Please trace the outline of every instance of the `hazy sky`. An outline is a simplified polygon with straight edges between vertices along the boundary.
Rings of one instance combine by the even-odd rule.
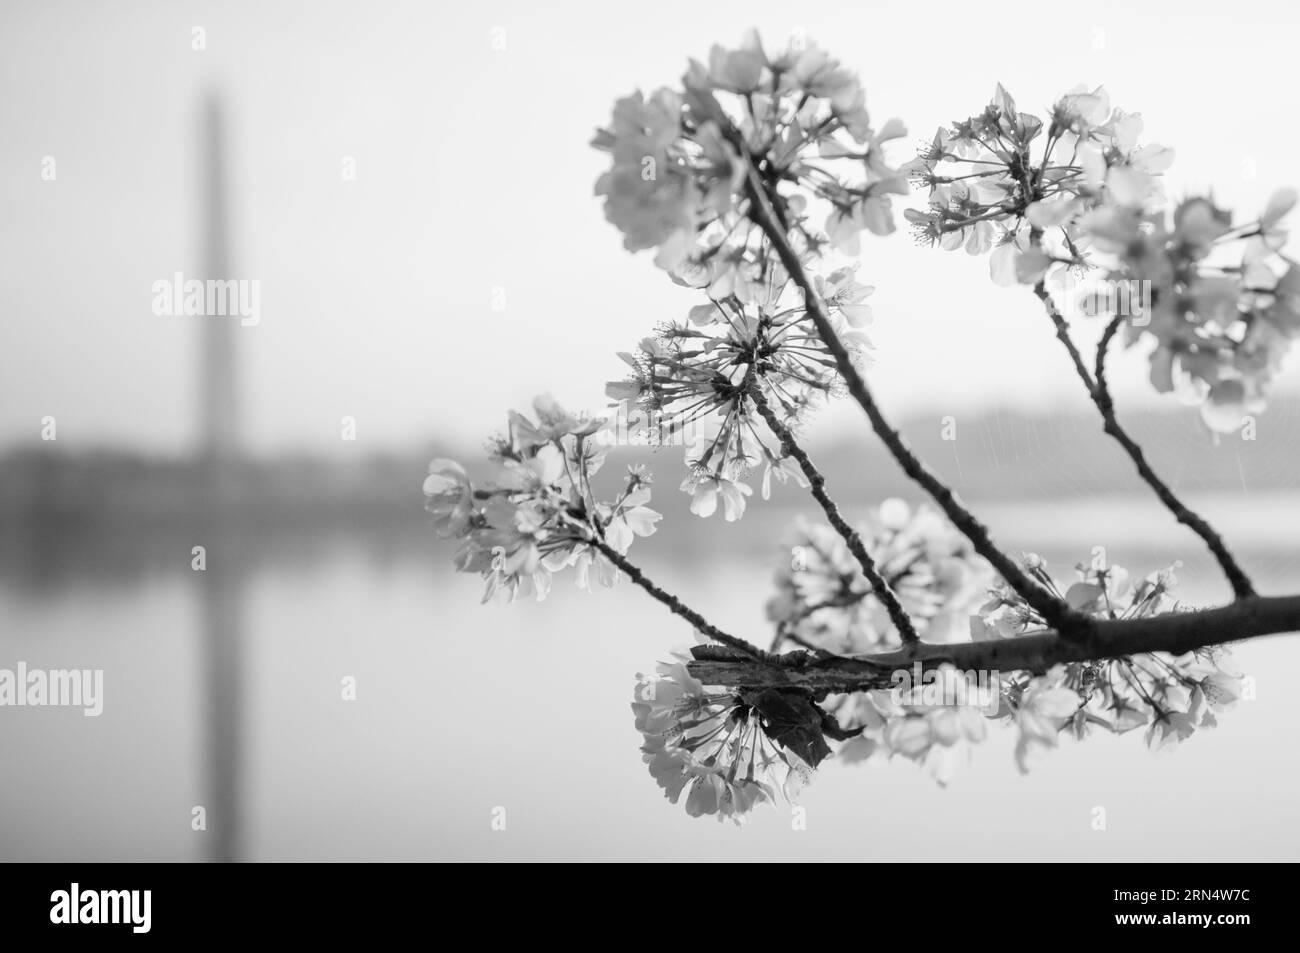
[[[338,446],[341,416],[355,416],[361,444],[403,446],[438,433],[473,441],[540,390],[578,406],[600,407],[605,379],[622,375],[616,356],[662,319],[681,316],[695,300],[654,269],[647,256],[628,256],[591,193],[604,158],[586,145],[620,94],[677,82],[686,60],[756,24],[774,45],[798,27],[861,73],[877,122],[898,115],[910,128],[899,159],[940,122],[977,112],[1000,79],[1024,108],[1043,108],[1074,83],[1106,83],[1117,105],[1144,113],[1148,138],[1177,148],[1170,191],[1208,187],[1242,213],[1258,211],[1274,187],[1295,181],[1294,12],[1280,2],[1173,5],[996,3],[567,3],[548,10],[535,3],[109,3],[7,1],[0,9],[0,312],[0,445],[36,439],[42,416],[57,417],[60,440],[179,449],[193,437],[195,342],[202,319],[153,315],[152,282],[200,270],[197,127],[202,89],[219,87],[228,103],[233,189],[234,277],[261,281],[261,324],[240,330],[249,440],[258,449]],[[915,248],[904,230],[887,240],[865,237],[862,276],[877,285],[874,382],[884,405],[899,412],[956,413],[991,404],[1049,410],[1082,404],[1068,364],[1031,294],[990,284],[984,259]],[[1147,399],[1142,366],[1134,354],[1115,380],[1122,400]],[[356,181],[342,180],[344,157],[355,159]],[[42,180],[44,157],[55,158],[56,179]],[[505,310],[492,310],[493,288],[505,289]],[[203,28],[206,49],[193,50],[195,27]]]

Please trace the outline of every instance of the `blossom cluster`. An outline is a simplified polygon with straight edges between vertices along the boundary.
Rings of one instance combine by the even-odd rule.
[[[1037,680],[1021,676],[1006,681],[1003,697],[1021,732],[1016,756],[1023,772],[1032,754],[1055,745],[1057,735],[1066,732],[1081,739],[1097,728],[1117,734],[1145,726],[1147,744],[1154,749],[1188,738],[1198,728],[1215,726],[1215,713],[1231,706],[1242,694],[1243,680],[1229,649],[1216,645],[1176,656],[1165,653],[1150,653],[1060,666]],[[1080,579],[1062,592],[1047,572],[1043,560],[1031,555],[1025,561],[1031,574],[1078,611],[1099,619],[1140,619],[1182,610],[1172,595],[1178,564],[1136,580],[1122,566],[1108,565],[1102,559],[1077,567]],[[1012,638],[1044,628],[1043,622],[1018,594],[1001,588],[982,608],[978,621],[972,621],[973,638]]]
[[[1020,672],[998,674],[992,699],[981,698],[979,705],[930,705],[883,690],[826,700],[838,704],[841,718],[849,712],[864,729],[861,738],[846,743],[840,754],[846,760],[898,755],[923,763],[940,783],[947,783],[956,767],[987,734],[985,720],[1010,723],[1017,732],[1016,759],[1021,772],[1027,772],[1038,756],[1057,745],[1061,735],[1083,738],[1096,729],[1118,734],[1145,726],[1147,744],[1154,749],[1187,739],[1198,728],[1213,727],[1216,713],[1231,706],[1242,694],[1242,678],[1227,648],[1212,647],[1174,656],[1168,653],[1145,653],[1104,660],[1057,665],[1041,676]],[[1137,619],[1180,610],[1170,594],[1176,583],[1173,567],[1135,581],[1125,569],[1100,562],[1077,568],[1080,580],[1062,590],[1039,557],[1028,553],[1024,561],[1026,572],[1078,611],[1099,619]],[[1046,624],[1022,598],[1008,587],[998,587],[970,620],[972,640],[1015,638],[1047,630]],[[981,673],[954,673],[954,677],[973,682]]]
[[[901,757],[923,766],[940,784],[948,784],[997,722],[1017,731],[1016,762],[1023,773],[1065,736],[1081,739],[1098,730],[1119,734],[1142,727],[1153,751],[1187,739],[1199,728],[1207,728],[1243,695],[1243,680],[1227,648],[1213,646],[1179,655],[1149,653],[1055,666],[1044,674],[959,671],[951,666],[896,672],[889,687],[826,696],[814,710],[847,736],[833,756],[846,763]],[[661,665],[656,676],[639,676],[633,708],[647,766],[672,803],[685,794],[688,813],[741,819],[754,805],[792,799],[822,760],[817,754],[805,757],[773,728],[772,717],[742,689],[703,686],[680,661]],[[979,592],[991,577],[987,567],[935,513],[894,500],[880,507],[863,538],[930,642],[1019,638],[1049,630],[1046,622],[1012,588],[999,584]],[[778,575],[779,593],[768,609],[783,631],[808,647],[848,655],[868,655],[899,644],[897,635],[838,536],[805,525],[801,533],[794,566]],[[1140,619],[1182,610],[1172,595],[1177,565],[1140,579],[1100,559],[1076,568],[1078,579],[1066,587],[1056,582],[1039,556],[1025,554],[1022,567],[1035,580],[1080,613],[1100,619]],[[967,628],[960,637],[952,623],[964,614]]]
[[[803,480],[800,468],[787,457],[779,436],[763,426],[752,398],[756,390],[787,429],[795,427],[815,403],[840,389],[836,361],[760,225],[769,202],[801,264],[812,268],[828,246],[856,255],[861,230],[887,235],[894,227],[889,196],[908,192],[906,178],[887,163],[883,144],[904,134],[902,125],[891,120],[878,133],[870,122],[860,81],[826,53],[797,35],[782,52],[768,51],[752,31],[735,50],[714,46],[706,64],[692,60],[679,90],[661,89],[647,98],[638,93],[617,102],[611,124],[598,132],[592,145],[611,154],[611,166],[596,183],[608,219],[622,230],[627,249],[657,248],[657,262],[680,284],[701,290],[708,300],[691,309],[685,321],[668,323],[623,358],[633,370],[628,380],[610,383],[607,394],[620,403],[619,414],[652,420],[659,433],[691,433],[683,490],[693,495],[692,510],[702,516],[721,511],[729,521],[740,517],[754,488],[746,475],[760,469],[764,498],[774,478]],[[815,276],[815,291],[839,344],[861,365],[870,345],[861,329],[872,317],[866,299],[874,289],[858,281],[853,267]]]
[[[685,663],[679,661],[659,664],[656,675],[639,675],[632,705],[637,730],[643,734],[643,759],[669,801],[676,804],[685,793],[685,808],[691,816],[711,815],[741,823],[749,811],[759,804],[791,800],[811,777],[813,769],[788,746],[780,744],[771,736],[769,719],[761,709],[732,690],[707,687],[688,673]]]
[[[661,88],[647,97],[639,92],[617,101],[610,124],[597,132],[592,144],[612,157],[610,168],[597,181],[596,194],[604,197],[606,218],[622,231],[627,250],[657,249],[656,263],[686,285],[706,289],[712,298],[723,299],[747,283],[762,282],[767,253],[764,240],[747,215],[753,187],[775,190],[781,212],[806,253],[814,254],[829,241],[848,254],[857,254],[860,231],[888,234],[894,227],[889,196],[908,193],[907,180],[886,162],[882,144],[906,134],[901,124],[892,120],[878,131],[871,125],[859,79],[825,52],[797,36],[781,53],[765,50],[757,34],[750,31],[736,50],[714,46],[706,64],[691,60],[680,89]],[[810,223],[814,207],[828,210],[822,228]]]
[[[1210,647],[1179,655],[1147,653],[1102,660],[1058,665],[1040,676],[1019,672],[960,672],[947,665],[928,673],[924,683],[830,696],[821,703],[845,728],[861,732],[841,745],[836,756],[846,763],[899,756],[923,765],[939,784],[948,783],[976,745],[987,737],[990,722],[1010,724],[1017,733],[1015,757],[1022,773],[1064,736],[1085,739],[1094,729],[1119,734],[1144,727],[1147,745],[1154,750],[1188,739],[1198,728],[1213,727],[1218,713],[1232,706],[1243,694],[1243,680],[1228,648]],[[1079,580],[1064,589],[1048,574],[1044,561],[1029,553],[1024,560],[1025,570],[1079,612],[1100,619],[1138,619],[1180,610],[1171,593],[1176,583],[1173,567],[1136,580],[1122,567],[1097,562],[1077,569]],[[1015,590],[999,585],[969,619],[969,638],[975,641],[1021,637],[1048,630],[1046,624]]]
[[[915,623],[919,635],[929,642],[962,641],[968,637],[968,618],[993,580],[992,570],[961,533],[929,503],[911,507],[900,498],[883,501],[858,532],[882,575]],[[827,525],[801,522],[790,542],[791,558],[777,569],[776,594],[768,601],[767,614],[783,637],[843,656],[896,647],[900,644],[898,631],[842,537]]]
[[[687,433],[686,462],[690,472],[681,489],[693,495],[692,510],[703,517],[714,513],[721,501],[727,520],[740,518],[753,488],[743,478],[760,468],[762,496],[768,499],[772,480],[804,482],[802,473],[758,415],[751,394],[757,389],[785,426],[795,428],[810,410],[841,387],[834,362],[790,280],[779,265],[772,264],[763,287],[749,287],[690,309],[685,321],[667,323],[641,342],[636,352],[619,355],[632,369],[627,379],[609,383],[607,391],[621,417],[651,420],[660,439]],[[841,342],[862,363],[870,343],[862,329],[872,318],[867,299],[874,289],[856,280],[856,266],[849,266],[817,280],[829,318]]]
[[[989,702],[1001,703],[1001,684],[980,684],[980,673],[960,671],[946,664],[928,674],[920,684],[844,695],[830,695],[823,703],[841,723],[860,729],[859,735],[841,744],[837,756],[841,762],[852,764],[874,759],[901,757],[921,765],[939,785],[947,785],[971,756],[974,746],[984,741],[989,733]],[[936,701],[927,696],[932,690],[939,695]]]
[[[1150,293],[1150,312],[1139,321],[1127,313],[1126,341],[1154,340],[1150,357],[1150,380],[1158,392],[1178,392],[1188,403],[1201,405],[1203,419],[1214,431],[1227,432],[1240,428],[1244,415],[1262,410],[1271,378],[1300,330],[1300,268],[1279,254],[1288,237],[1280,222],[1298,201],[1294,189],[1277,191],[1259,216],[1234,225],[1232,214],[1207,197],[1191,197],[1178,204],[1171,214],[1108,206],[1089,213],[1080,224],[1099,250],[1108,254],[1112,280],[1144,282]]]
[[[606,423],[603,418],[590,419],[567,412],[547,395],[534,401],[535,421],[514,411],[509,415],[507,433],[489,444],[490,477],[476,485],[457,461],[433,459],[423,487],[427,510],[439,535],[460,540],[454,559],[457,570],[480,573],[487,581],[483,601],[534,594],[539,601],[549,592],[552,573],[572,567],[579,587],[587,588],[592,571],[603,585],[613,585],[620,573],[601,547],[624,555],[635,538],[652,535],[661,516],[645,505],[650,499],[649,476],[640,468],[630,469],[620,493],[610,502],[598,502],[592,490],[592,479],[604,463],[608,445],[598,437]]]
[[[1082,215],[1100,205],[1140,209],[1162,196],[1160,174],[1173,162],[1173,151],[1157,144],[1139,145],[1142,116],[1112,107],[1105,89],[1076,88],[1059,99],[1045,118],[1018,111],[1015,101],[1000,84],[990,104],[979,114],[941,128],[917,158],[903,167],[918,186],[929,190],[928,209],[904,211],[919,241],[951,250],[963,248],[971,255],[990,253],[990,273],[997,284],[1037,283],[1052,265],[1082,266],[1087,264],[1088,238],[1078,225]]]

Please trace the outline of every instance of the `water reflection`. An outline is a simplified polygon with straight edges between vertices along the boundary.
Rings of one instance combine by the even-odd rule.
[[[1271,639],[1242,649],[1243,665],[1259,679],[1259,696],[1172,759],[1151,759],[1135,737],[1063,749],[1035,777],[1019,778],[1002,738],[991,741],[951,792],[939,792],[907,765],[825,771],[804,801],[819,820],[806,838],[793,839],[779,814],[761,818],[740,838],[667,809],[643,772],[627,707],[634,676],[690,638],[678,622],[628,589],[580,595],[561,582],[547,603],[481,607],[479,580],[449,573],[450,547],[431,538],[417,492],[426,460],[447,450],[431,446],[406,454],[257,460],[234,455],[221,467],[114,452],[79,456],[21,450],[0,463],[0,662],[105,670],[105,713],[96,720],[50,710],[0,711],[0,759],[15,767],[0,790],[0,856],[9,859],[371,859],[628,857],[674,859],[914,858],[917,849],[948,858],[1035,857],[1295,857],[1300,831],[1288,808],[1300,794],[1300,769],[1289,741],[1289,673],[1300,663],[1295,640]],[[1061,480],[1110,490],[1127,475],[1094,468],[1069,477],[1056,457],[1013,466],[1010,449],[1032,431],[1024,422],[984,448],[964,446],[960,489],[1009,548],[1038,550],[1062,576],[1102,544],[1111,560],[1143,573],[1181,559],[1182,596],[1193,606],[1223,599],[1227,589],[1188,533],[1143,496],[1051,495]],[[762,610],[791,520],[813,512],[791,487],[753,505],[737,525],[697,520],[671,485],[660,485],[654,505],[666,514],[661,534],[639,543],[637,556],[651,576],[733,631],[770,635]],[[1300,590],[1300,497],[1283,489],[1272,457],[1258,453],[1244,469],[1193,486],[1193,502],[1220,524],[1265,593]],[[831,446],[819,454],[849,513],[902,487],[879,460],[862,461]],[[1085,823],[1090,804],[1124,819],[1100,843]],[[510,836],[493,836],[489,820],[498,805],[510,809]],[[879,820],[925,810],[926,831]],[[193,805],[209,808],[206,832],[190,828]],[[606,465],[615,473],[641,452],[621,451]],[[1062,811],[1080,811],[1079,837],[1071,835]],[[194,546],[206,546],[206,572],[193,570]],[[971,830],[1017,832],[1015,838],[970,837]],[[342,679],[355,679],[357,700],[343,699]],[[1075,454],[1102,454],[1080,436]],[[658,470],[679,462],[649,455]],[[1240,810],[1248,788],[1256,807]],[[1198,831],[1194,852],[1183,834]]]

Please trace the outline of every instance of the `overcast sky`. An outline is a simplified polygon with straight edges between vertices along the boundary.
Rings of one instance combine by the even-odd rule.
[[[1294,15],[1284,3],[1177,4],[1177,19],[1127,3],[1045,4],[670,2],[619,7],[587,1],[544,11],[538,3],[169,3],[7,2],[0,8],[0,321],[0,446],[37,439],[42,416],[57,417],[60,440],[178,450],[193,440],[195,343],[201,318],[154,315],[152,282],[201,269],[197,121],[203,88],[220,88],[229,108],[234,276],[261,282],[261,324],[240,330],[249,443],[259,450],[338,447],[340,416],[354,416],[362,444],[400,447],[438,434],[474,441],[543,389],[578,407],[600,407],[605,379],[622,375],[617,357],[660,320],[682,316],[695,301],[640,257],[627,255],[591,192],[604,158],[586,145],[618,95],[677,82],[688,55],[705,56],[709,38],[733,45],[752,24],[775,46],[797,27],[861,73],[876,124],[897,115],[910,127],[899,159],[941,122],[978,111],[1000,79],[1025,109],[1044,107],[1075,83],[1106,83],[1116,104],[1146,117],[1146,137],[1177,149],[1170,192],[1209,187],[1241,212],[1258,212],[1274,187],[1295,181]],[[1031,293],[992,286],[983,259],[914,247],[904,229],[890,239],[864,238],[861,277],[877,286],[874,382],[884,405],[898,412],[957,413],[994,405],[1054,412],[1083,403],[1066,361]],[[1115,377],[1121,401],[1147,400],[1142,362],[1133,354]],[[821,425],[830,429],[855,413],[843,407]],[[356,181],[343,181],[344,157],[355,159]],[[55,158],[56,179],[42,180],[44,157]],[[505,310],[492,310],[493,288],[505,289]],[[207,48],[193,50],[196,26]]]

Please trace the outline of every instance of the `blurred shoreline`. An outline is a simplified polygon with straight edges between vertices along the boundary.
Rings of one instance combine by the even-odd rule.
[[[188,570],[190,547],[204,542],[206,467],[198,458],[164,457],[118,449],[73,453],[51,444],[11,449],[0,458],[0,582],[38,590],[85,578],[118,582],[159,572]],[[1046,418],[1002,412],[959,418],[956,441],[943,441],[939,421],[912,420],[903,430],[922,458],[996,529],[1010,527],[1065,549],[1101,544],[1159,551],[1178,544],[1181,532],[1136,477],[1129,463],[1087,414]],[[427,561],[432,570],[448,567],[451,545],[434,537],[423,512],[420,486],[429,458],[450,455],[481,471],[482,450],[454,449],[429,441],[430,450],[352,456],[296,455],[244,459],[233,466],[232,508],[223,516],[223,528],[238,537],[244,558],[254,563],[312,563],[333,547],[358,548],[380,562],[397,558]],[[1285,402],[1261,419],[1261,439],[1213,438],[1188,408],[1132,415],[1126,423],[1168,480],[1242,545],[1264,551],[1291,552],[1300,529],[1300,490],[1295,481],[1295,447],[1300,445],[1300,416]],[[648,557],[667,551],[678,557],[730,551],[774,557],[797,515],[820,518],[813,502],[795,485],[776,486],[769,502],[752,497],[746,518],[732,526],[689,516],[689,499],[676,488],[684,474],[682,447],[616,447],[601,477],[614,480],[627,464],[646,461],[659,476],[652,505],[666,516],[661,533],[644,544]],[[918,501],[922,496],[869,436],[813,443],[810,449],[841,506],[858,517],[890,495]]]

